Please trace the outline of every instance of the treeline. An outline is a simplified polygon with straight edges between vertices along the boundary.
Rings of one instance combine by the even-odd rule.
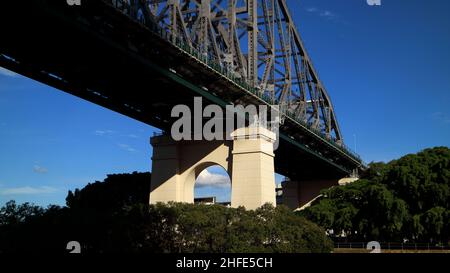
[[[259,252],[331,252],[333,247],[331,240],[325,235],[325,230],[284,207],[274,208],[268,204],[255,211],[248,211],[242,208],[235,209],[218,206],[183,204],[177,203],[152,205],[148,204],[149,185],[151,177],[149,173],[134,173],[132,174],[109,175],[104,182],[97,182],[68,194],[66,207],[51,206],[46,209],[26,203],[18,206],[13,200],[0,209],[0,252],[66,252],[66,244],[70,241],[80,241],[83,253],[99,253],[118,252],[137,253],[192,252],[232,253]]]
[[[368,241],[373,240],[384,241],[429,243],[439,245],[448,244],[450,240],[450,226],[449,222],[450,210],[450,149],[446,147],[438,147],[431,149],[427,149],[417,154],[411,154],[387,163],[371,163],[367,172],[363,174],[360,180],[348,185],[329,189],[322,192],[322,197],[315,201],[312,206],[299,213],[301,215],[325,228],[335,240],[344,238],[349,241]]]

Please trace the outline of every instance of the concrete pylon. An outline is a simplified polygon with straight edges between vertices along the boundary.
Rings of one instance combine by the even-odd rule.
[[[195,180],[202,171],[210,166],[217,165],[221,166],[230,176],[232,185],[231,202],[232,207],[242,206],[248,209],[255,209],[266,203],[276,205],[275,194],[274,160],[273,145],[276,136],[273,132],[261,127],[240,128],[232,133],[232,140],[196,141],[174,141],[168,136],[156,136],[151,138],[151,143],[153,147],[152,166],[152,176],[150,198],[150,203],[175,201],[179,202],[194,203],[194,188]]]
[[[232,135],[233,139],[233,163],[231,203],[233,207],[243,206],[248,209],[255,209],[267,203],[276,204],[274,161],[273,143],[276,137],[274,133],[262,127],[248,127],[235,130]]]
[[[150,139],[153,147],[152,166],[152,174],[150,198],[150,203],[165,202],[171,201],[193,203],[194,199],[194,186],[196,178],[204,169],[214,165],[218,165],[222,167],[230,174],[231,166],[230,149],[231,141],[174,141],[168,136],[157,136]]]
[[[338,186],[347,184],[358,180],[358,178],[353,178],[331,179],[310,180],[300,181],[286,181],[282,182],[282,203],[288,207],[294,210],[301,210],[309,206],[316,198],[320,196],[320,191],[324,189],[330,188],[334,186]]]

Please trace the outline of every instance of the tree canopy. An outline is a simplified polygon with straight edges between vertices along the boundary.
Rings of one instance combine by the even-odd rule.
[[[161,253],[184,252],[238,253],[253,252],[330,252],[333,247],[332,241],[326,236],[325,230],[304,218],[297,215],[285,207],[274,207],[266,205],[254,211],[248,211],[243,208],[229,208],[217,205],[200,205],[175,203],[148,205],[149,186],[151,177],[150,173],[134,173],[128,174],[108,175],[105,181],[92,183],[80,190],[70,191],[66,199],[67,207],[53,206],[43,208],[26,203],[18,205],[12,200],[0,209],[0,252],[64,252],[68,241],[79,241],[84,253],[127,252]]]
[[[412,242],[442,243],[447,244],[450,239],[450,227],[449,223],[450,207],[450,149],[446,147],[437,147],[424,150],[416,154],[411,154],[385,164],[381,162],[369,164],[369,168],[358,181],[347,185],[324,190],[321,198],[317,199],[310,207],[299,213],[333,233],[333,237],[344,237],[349,240],[363,240],[394,241],[401,242],[405,240]]]

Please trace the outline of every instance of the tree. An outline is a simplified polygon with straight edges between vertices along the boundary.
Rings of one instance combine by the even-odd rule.
[[[14,226],[36,217],[42,216],[44,209],[38,206],[35,206],[29,203],[24,203],[20,205],[16,205],[15,201],[11,200],[6,203],[0,210],[0,225],[7,225]]]
[[[97,181],[94,183],[90,183],[81,190],[77,189],[73,192],[69,191],[66,201],[67,207],[74,209],[92,209],[106,211],[113,210],[138,203],[148,203],[150,188],[151,174],[147,172],[143,173],[134,172],[130,174],[115,174],[107,175],[107,178],[102,182]]]
[[[200,205],[176,203],[149,205],[148,201],[150,173],[133,173],[131,174],[109,175],[104,181],[89,184],[84,188],[69,192],[66,199],[67,207],[52,206],[45,209],[27,204],[18,206],[12,201],[0,210],[0,252],[64,252],[67,242],[74,240],[79,241],[85,253],[103,253],[107,252],[138,253],[196,253],[287,252],[331,252],[333,244],[325,234],[325,230],[286,208],[267,205],[254,211],[248,211],[243,208],[229,208],[217,205]]]
[[[331,188],[322,192],[322,197],[318,199],[308,208],[299,214],[327,229],[334,231],[334,236],[345,234],[348,240],[388,240],[401,241],[405,239],[414,242],[449,242],[450,180],[450,149],[445,147],[438,147],[431,149],[427,149],[417,154],[411,154],[387,163],[371,163],[368,170],[362,174],[361,179],[349,185]]]
[[[445,226],[447,221],[449,220],[444,218],[449,216],[445,208],[439,207],[435,207],[430,209],[421,215],[420,219],[423,227],[423,234],[429,241],[434,242],[442,242],[442,235],[443,235]]]

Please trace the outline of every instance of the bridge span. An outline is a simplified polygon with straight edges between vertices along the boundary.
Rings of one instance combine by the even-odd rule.
[[[18,1],[4,1],[0,10],[0,66],[153,126],[168,132],[174,120],[170,114],[173,106],[179,104],[192,105],[194,96],[201,96],[206,102],[224,107],[229,104],[279,105],[282,122],[279,137],[279,147],[273,154],[273,170],[290,178],[289,195],[292,208],[308,202],[300,197],[302,191],[314,194],[323,187],[337,184],[338,180],[364,168],[361,158],[345,146],[330,97],[313,66],[294,23],[285,0],[133,0],[129,1],[111,0],[97,0],[81,1],[81,6],[68,6],[66,1],[30,0],[25,3]]]

